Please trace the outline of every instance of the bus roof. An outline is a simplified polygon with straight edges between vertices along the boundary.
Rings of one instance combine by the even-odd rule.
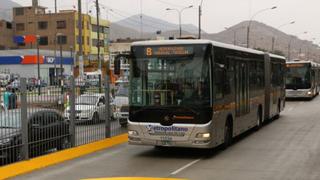
[[[277,55],[269,53],[270,57],[272,58],[276,58],[286,60],[286,58],[282,56]]]
[[[153,40],[149,41],[143,41],[135,42],[131,45],[134,46],[145,46],[164,45],[178,45],[197,44],[211,44],[216,47],[218,47],[230,49],[247,52],[249,53],[260,54],[260,55],[264,54],[264,52],[246,48],[229,44],[227,44],[215,41],[205,40]]]
[[[261,55],[265,54],[265,52],[243,47],[233,45],[219,42],[215,41],[207,40],[153,40],[149,41],[141,41],[135,42],[131,45],[134,46],[146,46],[165,45],[178,45],[197,44],[211,44],[216,47],[218,47],[235,50],[240,51]],[[269,53],[270,57],[277,58],[285,60],[285,57],[272,54]]]

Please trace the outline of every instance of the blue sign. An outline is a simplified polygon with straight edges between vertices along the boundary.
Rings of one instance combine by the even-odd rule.
[[[44,64],[60,64],[61,62],[60,57],[57,57],[47,56],[46,55]],[[71,65],[73,64],[74,59],[70,57],[66,58],[62,58],[62,64]]]

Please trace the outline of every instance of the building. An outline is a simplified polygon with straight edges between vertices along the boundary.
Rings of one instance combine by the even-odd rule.
[[[0,49],[11,49],[16,48],[16,44],[13,43],[12,37],[14,36],[12,28],[12,23],[4,20],[0,20]]]
[[[36,78],[37,80],[38,75],[38,71],[37,50],[33,49],[26,49],[24,50],[4,50],[0,51],[0,72],[5,72],[11,74],[16,74],[21,77],[30,78]],[[74,58],[70,57],[69,52],[62,52],[62,57],[63,55],[62,62],[60,57],[54,58],[54,51],[46,50],[40,50],[40,76],[42,80],[51,85],[55,84],[55,81],[61,72],[60,66],[62,65],[62,70],[64,77],[72,74],[73,67],[74,63]]]
[[[116,56],[120,54],[129,54],[131,50],[131,43],[133,42],[113,42],[115,43],[110,43],[110,59],[109,63],[111,74],[111,79],[112,83],[115,83],[117,79],[129,80],[129,70],[130,68],[129,59],[122,59],[121,62],[121,73],[120,77],[115,76],[114,73],[114,61]]]
[[[40,40],[39,41],[40,49],[51,49],[49,50],[59,49],[61,43],[63,51],[70,51],[71,48],[77,52],[79,51],[79,42],[78,13],[74,10],[64,10],[57,13],[46,13],[46,8],[39,6],[31,6],[29,7],[21,7],[13,8],[13,21],[14,27],[13,31],[16,36],[23,36],[32,34],[35,35],[39,35]],[[86,60],[97,60],[98,48],[97,32],[98,30],[96,18],[92,17],[89,15],[84,14],[82,21],[83,34],[82,38],[83,48],[83,52]],[[100,20],[100,49],[101,57],[108,54],[109,22],[105,20]],[[19,48],[26,49],[34,48],[34,44],[27,45],[22,43],[23,44],[19,44]]]

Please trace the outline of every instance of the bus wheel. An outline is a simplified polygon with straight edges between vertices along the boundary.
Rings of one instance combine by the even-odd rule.
[[[226,148],[229,147],[232,143],[232,121],[229,117],[228,120],[226,122],[224,132],[224,143],[222,148],[224,149],[228,149]]]
[[[262,122],[263,124],[262,119],[262,112],[260,107],[257,112],[257,123],[255,129],[257,132],[262,126]]]

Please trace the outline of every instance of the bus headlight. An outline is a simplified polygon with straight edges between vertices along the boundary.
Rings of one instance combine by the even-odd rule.
[[[196,136],[196,138],[205,138],[209,139],[211,136],[211,134],[209,133],[198,133]]]
[[[308,91],[308,95],[311,95],[313,93],[310,91]]]
[[[129,136],[138,136],[140,134],[138,132],[133,130],[129,130],[128,133]]]

